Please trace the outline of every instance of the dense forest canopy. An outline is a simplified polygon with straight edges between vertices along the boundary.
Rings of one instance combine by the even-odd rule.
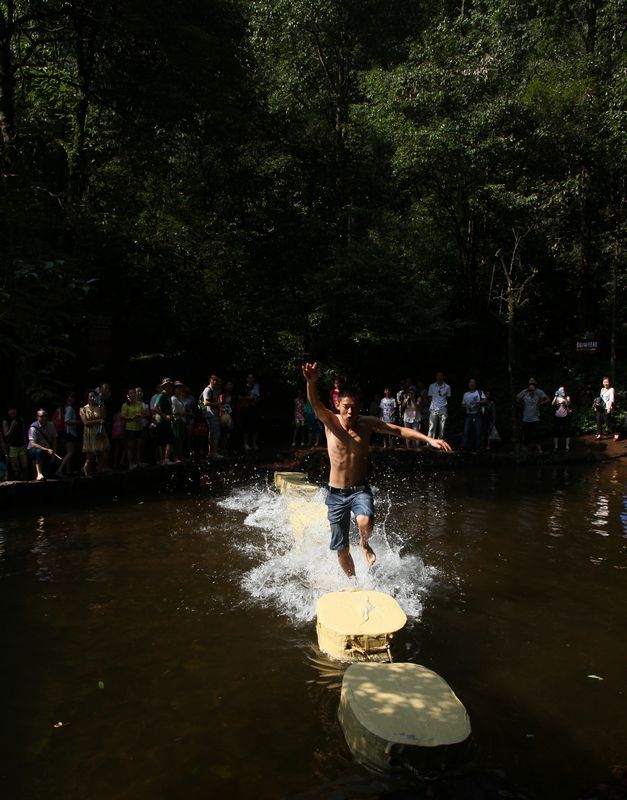
[[[461,0],[430,3],[394,0],[0,0],[0,354],[4,378],[4,399],[55,397],[65,386],[103,377],[126,380],[147,360],[155,368],[181,366],[183,378],[202,380],[213,370],[234,375],[251,369],[273,381],[294,382],[303,356],[313,357],[364,386],[408,374],[427,381],[440,366],[460,384],[472,375],[505,390],[532,371],[547,380],[583,384],[611,370],[619,380],[625,333],[625,5],[617,0]],[[576,342],[589,330],[599,342],[598,354],[576,353]]]

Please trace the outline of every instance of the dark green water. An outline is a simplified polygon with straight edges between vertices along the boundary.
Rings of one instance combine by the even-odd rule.
[[[302,551],[294,549],[281,502],[263,486],[248,486],[218,498],[174,496],[104,504],[92,510],[38,512],[1,524],[0,605],[3,631],[1,754],[2,797],[14,800],[152,800],[156,798],[289,798],[310,792],[312,797],[374,797],[383,783],[353,762],[335,717],[340,692],[317,684],[318,673],[308,658],[315,635],[315,595],[342,582],[332,556],[312,539]],[[400,659],[421,662],[444,676],[469,710],[480,768],[503,770],[507,784],[533,798],[574,798],[627,758],[627,551],[624,470],[612,465],[430,474],[409,479],[377,477],[379,531],[373,543],[381,559],[367,584],[394,593],[411,616],[421,611],[422,623],[409,622]]]

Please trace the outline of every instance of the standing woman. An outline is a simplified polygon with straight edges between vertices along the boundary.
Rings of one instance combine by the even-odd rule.
[[[554,450],[558,451],[559,438],[565,438],[565,450],[568,451],[570,447],[571,405],[571,398],[567,394],[563,386],[556,391],[551,404],[556,408],[554,418],[553,432]]]
[[[140,457],[140,447],[144,433],[144,405],[142,401],[137,398],[136,388],[128,388],[126,399],[121,408],[121,417],[123,422],[127,449],[127,457],[129,469],[136,469],[139,463]]]
[[[419,401],[416,395],[416,387],[410,386],[406,394],[404,394],[401,404],[403,426],[415,430],[419,430],[420,422],[420,410]],[[410,439],[405,439],[405,443],[407,448],[419,446],[417,442],[412,443]]]
[[[95,392],[90,390],[87,394],[87,402],[79,411],[80,417],[84,427],[83,440],[83,452],[85,456],[85,462],[82,470],[85,476],[89,476],[91,464],[95,462],[97,472],[102,472],[106,465],[110,446],[108,437],[104,428],[104,408]]]
[[[606,376],[603,380],[598,401],[595,401],[596,421],[596,439],[600,441],[603,431],[603,425],[610,433],[610,417],[615,401],[615,395],[614,388],[610,386],[610,378]]]

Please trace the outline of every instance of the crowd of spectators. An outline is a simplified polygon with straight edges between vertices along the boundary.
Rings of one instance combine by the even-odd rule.
[[[148,399],[141,387],[131,386],[116,403],[108,382],[86,392],[82,406],[71,391],[50,416],[46,408],[38,408],[35,420],[27,424],[15,406],[8,409],[0,431],[0,480],[44,480],[49,477],[66,478],[78,473],[87,476],[115,469],[133,470],[155,464],[171,464],[196,458],[221,459],[236,449],[246,452],[257,449],[260,424],[261,389],[254,375],[249,373],[238,392],[232,381],[223,381],[214,373],[196,399],[184,382],[164,376]],[[465,451],[485,452],[501,441],[496,418],[496,406],[492,393],[470,378],[458,399],[440,371],[429,386],[406,377],[395,387],[386,386],[362,410],[383,420],[417,430],[433,438],[448,439]],[[542,452],[541,415],[552,416],[553,449],[570,449],[573,402],[564,385],[557,388],[551,398],[532,377],[516,397],[521,409],[520,433],[525,447]],[[303,391],[299,389],[293,402],[292,447],[314,447],[324,444],[324,431]],[[597,441],[606,435],[618,439],[625,423],[617,409],[615,390],[606,376],[589,412],[595,415]],[[373,442],[385,448],[399,446],[411,448],[427,445],[382,435]],[[328,396],[328,406],[337,413],[342,380],[334,378]],[[462,418],[459,442],[448,429],[450,410],[458,411]]]
[[[197,400],[184,382],[165,377],[160,381],[151,397],[146,400],[142,387],[130,386],[121,401],[116,402],[108,382],[86,392],[83,404],[77,404],[77,394],[69,392],[51,415],[45,407],[37,409],[35,420],[28,425],[16,407],[8,408],[0,433],[0,480],[44,480],[51,477],[62,479],[80,472],[87,477],[115,469],[135,470],[155,464],[170,464],[197,458],[221,459],[232,446],[233,433],[237,430],[239,446],[246,452],[258,448],[260,388],[253,374],[248,374],[239,393],[230,381],[222,383],[217,375],[212,374]]]
[[[427,386],[410,378],[400,379],[397,390],[386,385],[381,395],[375,395],[369,405],[368,413],[385,421],[418,430],[432,438],[443,439],[448,432],[448,422],[454,395],[442,372],[437,372],[434,382]],[[551,397],[537,385],[535,378],[530,377],[526,387],[516,394],[516,401],[521,407],[520,439],[527,448],[541,453],[542,428],[541,423],[542,407],[546,405],[550,408],[553,448],[570,450],[573,402],[565,387],[560,385]],[[496,423],[496,405],[491,391],[480,388],[475,378],[470,378],[459,402],[459,409],[462,417],[460,450],[478,452],[490,450],[492,446],[502,441]],[[606,376],[590,410],[596,418],[596,440],[606,435],[618,440],[627,422],[617,409],[615,392]],[[329,408],[336,410],[340,383],[336,379],[329,397]],[[295,441],[298,419],[306,419],[306,415],[301,409],[303,399],[298,397],[295,406]],[[383,435],[380,443],[385,449],[400,444],[392,435]],[[424,446],[403,439],[406,448]]]

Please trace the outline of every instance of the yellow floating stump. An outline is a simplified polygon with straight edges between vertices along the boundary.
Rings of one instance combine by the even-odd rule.
[[[451,746],[467,741],[471,731],[469,717],[463,705],[446,682],[439,675],[423,666],[406,663],[361,663],[350,665],[343,678],[338,716],[347,743],[356,760],[375,769],[384,770],[401,761],[410,761],[420,764],[422,759],[432,762],[434,757],[451,751]]]
[[[309,502],[304,499],[297,499],[289,501],[288,510],[291,525],[295,540],[300,546],[305,536],[321,545],[328,541],[328,531],[327,508],[323,503]]]
[[[281,494],[304,496],[313,496],[319,491],[319,487],[314,484],[309,483],[305,474],[297,472],[275,472],[274,479],[275,485]]]
[[[345,660],[359,660],[375,658],[390,659],[390,646],[394,634],[405,626],[407,617],[395,599],[385,593],[373,591],[330,592],[319,598],[317,605],[317,627],[318,643],[321,650],[334,658]]]

